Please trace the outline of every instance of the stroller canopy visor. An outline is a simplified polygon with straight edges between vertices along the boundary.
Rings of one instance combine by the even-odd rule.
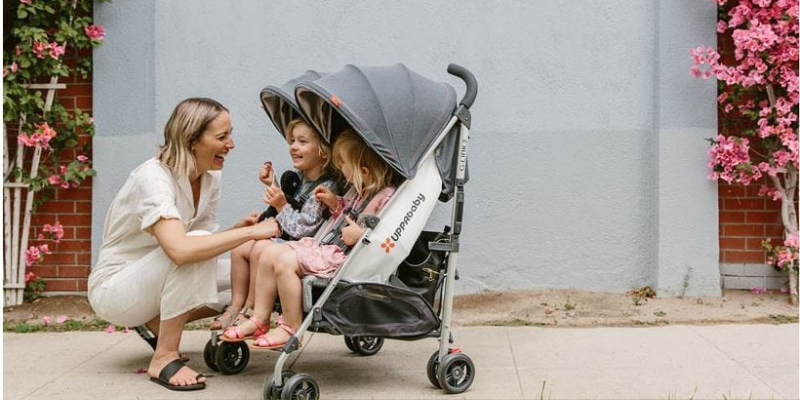
[[[286,138],[285,130],[291,120],[298,118],[305,118],[296,103],[294,93],[298,83],[312,81],[320,78],[321,74],[312,70],[308,70],[303,74],[292,79],[280,86],[268,86],[263,89],[260,94],[261,101],[264,109],[278,131]]]
[[[425,153],[448,123],[456,106],[456,92],[450,85],[442,82],[435,82],[415,73],[400,63],[392,66],[374,67],[360,67],[348,65],[341,70],[313,81],[305,80],[296,84],[295,96],[300,109],[310,123],[330,142],[335,138],[331,137],[349,125],[362,137],[369,146],[393,168],[406,179],[413,178],[418,165]]]

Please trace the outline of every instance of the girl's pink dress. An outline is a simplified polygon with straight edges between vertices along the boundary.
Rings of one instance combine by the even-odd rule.
[[[312,275],[324,278],[328,278],[332,277],[338,268],[344,263],[346,256],[338,246],[331,244],[321,246],[309,237],[304,237],[297,241],[292,241],[284,243],[295,249],[298,262],[301,269],[305,275]],[[396,188],[391,187],[387,187],[380,190],[372,199],[362,213],[374,215],[378,214],[386,204],[394,193]],[[362,199],[358,198],[352,206],[357,207]],[[344,208],[340,206],[340,210]]]

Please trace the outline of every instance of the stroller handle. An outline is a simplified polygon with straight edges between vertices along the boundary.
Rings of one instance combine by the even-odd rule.
[[[473,74],[465,68],[456,64],[452,63],[448,65],[447,72],[462,79],[466,85],[466,92],[460,103],[467,108],[470,108],[474,102],[477,95],[477,91],[478,87],[477,82]]]

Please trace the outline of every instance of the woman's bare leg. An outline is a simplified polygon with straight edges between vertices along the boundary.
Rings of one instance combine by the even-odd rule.
[[[148,369],[148,373],[151,377],[158,378],[161,371],[167,364],[180,357],[178,350],[184,325],[197,315],[194,310],[173,318],[160,321],[160,326],[158,332],[159,340],[154,354],[150,362]],[[169,384],[184,386],[206,381],[204,377],[196,378],[197,372],[186,366],[185,366],[169,379]]]

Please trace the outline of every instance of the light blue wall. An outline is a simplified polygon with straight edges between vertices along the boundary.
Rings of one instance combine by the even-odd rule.
[[[705,179],[705,139],[716,132],[715,83],[695,80],[688,74],[690,46],[715,44],[716,7],[712,1],[694,0],[568,0],[480,2],[441,1],[242,1],[178,0],[159,2],[150,0],[95,5],[96,22],[106,26],[106,43],[95,51],[94,106],[96,124],[93,240],[95,255],[102,238],[103,216],[130,169],[154,153],[169,113],[181,99],[192,96],[214,97],[231,109],[237,148],[225,166],[221,222],[227,226],[246,211],[263,209],[256,169],[262,161],[273,160],[280,170],[290,167],[285,145],[262,111],[257,97],[262,86],[281,83],[309,69],[334,72],[346,64],[383,65],[400,62],[431,79],[449,82],[462,94],[464,84],[444,72],[451,61],[471,69],[480,83],[469,150],[471,179],[466,189],[466,206],[458,289],[463,292],[510,289],[573,288],[601,291],[622,291],[649,284],[662,294],[719,294],[716,185]],[[429,225],[439,226],[449,221],[449,206],[442,206]]]

